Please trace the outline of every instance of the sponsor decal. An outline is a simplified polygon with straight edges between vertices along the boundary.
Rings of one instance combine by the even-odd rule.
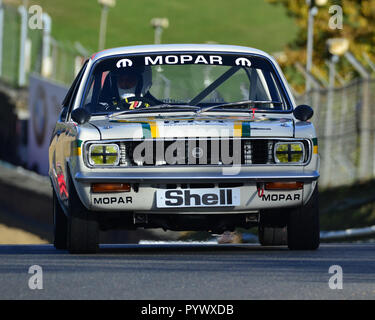
[[[69,196],[66,183],[65,177],[60,163],[57,163],[56,166],[55,177],[56,175],[56,180],[60,196],[63,199],[65,195],[65,198],[68,198]]]
[[[99,205],[120,204],[132,204],[133,199],[132,198],[131,196],[126,196],[128,197],[94,197],[93,200],[93,204],[95,205]]]
[[[274,202],[285,201],[297,201],[301,200],[301,194],[295,193],[297,194],[263,194],[262,198],[262,201],[270,201]]]
[[[118,67],[116,68],[121,68],[130,67],[134,64],[133,63],[130,59],[122,59],[118,61],[116,65]]]
[[[250,67],[251,65],[251,61],[249,59],[242,57],[235,59],[235,63],[237,66],[241,66]]]
[[[66,195],[64,196],[68,198],[68,194],[65,181],[64,175],[62,172],[57,175],[57,180],[59,188],[60,196]]]
[[[169,65],[178,64],[202,64],[221,65],[223,64],[223,60],[221,56],[213,55],[206,56],[202,55],[192,56],[194,55],[168,55],[164,56],[160,55],[155,57],[146,56],[144,59],[144,63],[146,66],[151,65],[171,64]]]
[[[193,55],[185,54],[177,55],[170,54],[172,55],[165,55],[147,56],[143,57],[143,62],[136,58],[133,60],[137,60],[137,64],[141,63],[146,66],[163,65],[176,65],[193,64],[216,65],[223,65],[224,57],[219,55],[211,55],[205,54]],[[239,57],[234,60],[228,61],[226,60],[227,63],[237,65],[235,66],[250,67],[252,64],[249,58]],[[135,61],[128,58],[119,60],[116,64],[116,68],[122,68],[131,67],[135,65]]]
[[[184,190],[180,189],[175,190],[157,190],[157,207],[161,207],[165,208],[172,207],[192,207],[215,206],[235,206],[240,204],[240,189],[186,189]]]

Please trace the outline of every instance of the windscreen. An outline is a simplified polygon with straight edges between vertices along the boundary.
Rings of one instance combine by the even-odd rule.
[[[256,56],[246,55],[198,54],[161,54],[112,57],[98,61],[94,66],[88,83],[83,106],[88,109],[91,114],[103,114],[126,110],[141,110],[153,106],[162,106],[172,108],[178,106],[190,106],[205,107],[240,102],[245,100],[254,101],[253,107],[259,109],[279,111],[288,109],[284,92],[274,69],[269,60]],[[245,107],[238,105],[238,110]]]

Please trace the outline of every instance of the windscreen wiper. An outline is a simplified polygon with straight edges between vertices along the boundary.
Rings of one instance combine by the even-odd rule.
[[[196,106],[188,105],[179,105],[163,104],[159,104],[161,105],[156,105],[147,107],[143,107],[135,109],[129,110],[125,110],[117,112],[112,113],[108,115],[108,118],[110,118],[118,116],[125,114],[132,113],[135,111],[145,111],[159,109],[185,109],[196,110],[200,110],[200,107]]]
[[[250,105],[259,104],[282,104],[282,102],[278,101],[264,101],[248,100],[244,100],[246,101],[241,101],[230,103],[221,104],[210,106],[204,107],[199,109],[196,113],[197,114],[199,114],[203,112],[208,111],[212,109],[224,107],[234,107]]]

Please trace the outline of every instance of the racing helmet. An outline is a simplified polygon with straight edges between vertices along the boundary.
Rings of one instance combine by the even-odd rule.
[[[129,67],[117,68],[111,72],[111,81],[117,88],[118,94],[121,99],[125,99],[129,97],[138,96],[144,96],[148,92],[152,85],[152,74],[150,66],[139,66],[135,67]]]

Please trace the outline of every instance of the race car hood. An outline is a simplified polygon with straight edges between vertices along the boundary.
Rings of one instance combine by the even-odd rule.
[[[169,116],[159,117],[129,118],[121,118],[89,121],[90,123],[97,127],[101,134],[102,139],[132,139],[155,138],[172,138],[195,137],[285,137],[289,138],[294,136],[294,119],[283,117],[273,117],[255,116],[245,117],[223,116],[207,116],[193,117],[189,116],[181,117]]]

